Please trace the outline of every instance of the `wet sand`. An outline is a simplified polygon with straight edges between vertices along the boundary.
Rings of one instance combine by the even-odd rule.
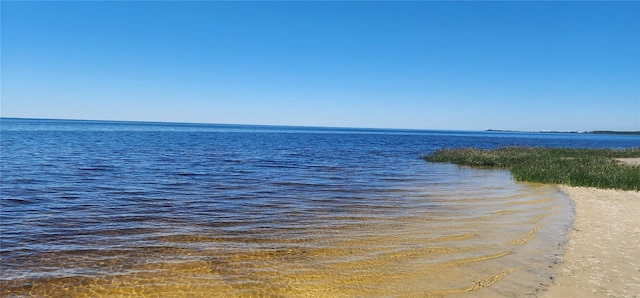
[[[575,201],[575,221],[565,248],[565,253],[561,258],[556,268],[557,275],[553,280],[553,284],[540,297],[640,297],[640,192],[607,190],[561,186],[561,190]]]

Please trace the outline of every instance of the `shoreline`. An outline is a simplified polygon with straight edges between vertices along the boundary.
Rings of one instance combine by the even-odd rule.
[[[640,192],[630,191],[608,190],[581,187],[559,186],[560,190],[568,196],[575,203],[575,220],[569,234],[569,240],[564,247],[564,252],[554,269],[555,275],[552,279],[553,283],[538,297],[640,297]]]

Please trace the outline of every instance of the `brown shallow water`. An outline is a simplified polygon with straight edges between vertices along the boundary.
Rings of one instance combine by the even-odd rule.
[[[417,184],[404,196],[412,196],[412,206],[401,212],[387,212],[395,207],[391,204],[377,208],[359,208],[355,211],[323,214],[313,225],[289,224],[276,228],[265,222],[264,226],[255,225],[252,230],[234,231],[232,224],[226,233],[214,232],[205,226],[195,229],[173,229],[173,233],[162,233],[152,229],[119,230],[113,231],[112,239],[131,238],[130,245],[94,242],[75,249],[23,253],[14,250],[11,258],[3,258],[2,297],[32,296],[45,297],[147,296],[178,297],[248,296],[331,297],[358,297],[491,296],[516,297],[537,293],[550,282],[551,268],[562,243],[566,240],[566,228],[571,220],[571,203],[553,186],[514,183],[505,171],[469,169],[430,164],[436,174],[439,168],[460,172],[461,181],[458,186],[447,183],[424,190]]]

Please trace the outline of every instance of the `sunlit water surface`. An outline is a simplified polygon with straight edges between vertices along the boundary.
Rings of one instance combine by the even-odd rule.
[[[572,220],[571,202],[553,186],[513,182],[507,171],[470,168],[424,162],[419,157],[441,147],[471,146],[489,148],[508,145],[624,148],[639,145],[637,137],[588,135],[349,129],[111,122],[2,119],[1,250],[1,296],[57,296],[61,297],[130,296],[194,297],[231,296],[283,296],[340,297],[469,295],[474,296],[522,296],[538,292],[550,283],[551,271]]]

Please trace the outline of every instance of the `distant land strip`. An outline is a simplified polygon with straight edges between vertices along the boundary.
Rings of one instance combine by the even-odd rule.
[[[610,134],[629,135],[640,135],[640,131],[592,131],[586,133],[597,134]]]
[[[603,134],[626,135],[640,135],[640,131],[605,131],[607,130],[599,131],[559,131],[551,130],[529,131],[511,130],[501,129],[487,129],[484,131],[493,132],[501,132],[524,133],[568,133],[591,134]]]

